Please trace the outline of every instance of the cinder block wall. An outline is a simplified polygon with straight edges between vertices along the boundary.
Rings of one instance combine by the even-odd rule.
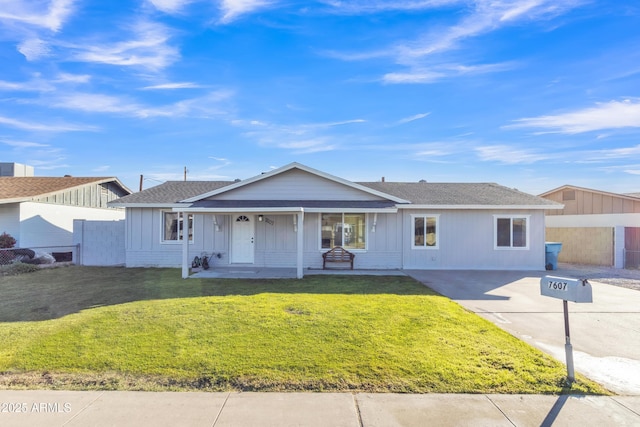
[[[125,264],[125,221],[98,221],[74,220],[73,229],[73,244],[80,244],[80,253],[78,259],[74,260],[77,264],[91,266],[116,266]]]
[[[583,227],[579,228],[546,228],[546,242],[562,242],[562,248],[558,258],[558,262],[594,265],[612,266],[614,261],[613,257],[614,249],[614,231],[612,227],[596,227],[592,228]]]

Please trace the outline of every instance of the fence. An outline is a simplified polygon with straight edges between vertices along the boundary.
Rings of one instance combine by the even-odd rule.
[[[624,269],[640,269],[640,251],[626,250],[624,252]]]
[[[70,245],[66,246],[51,246],[41,247],[19,248],[0,249],[0,265],[7,265],[16,262],[20,262],[32,264],[49,264],[57,262],[74,262],[78,259],[80,249],[79,245]]]

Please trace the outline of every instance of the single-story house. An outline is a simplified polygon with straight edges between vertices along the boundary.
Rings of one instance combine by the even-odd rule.
[[[545,210],[562,208],[561,204],[492,183],[362,182],[352,182],[297,163],[291,164],[245,180],[229,181],[190,181],[168,182],[113,201],[109,205],[126,208],[125,266],[182,267],[183,277],[188,277],[192,259],[204,253],[211,257],[213,267],[230,265],[296,268],[299,278],[307,268],[322,268],[322,254],[338,245],[355,254],[355,269],[510,269],[545,270]]]
[[[124,210],[107,206],[109,202],[132,193],[132,192],[115,177],[68,177],[0,176],[0,233],[6,232],[16,239],[16,246],[24,248],[37,248],[67,246],[73,246],[73,219],[100,220],[123,220],[125,215]]]
[[[565,208],[546,212],[546,231],[548,240],[562,242],[563,246],[558,258],[559,262],[566,262],[597,265],[614,266],[618,268],[640,268],[640,193],[621,194],[569,185],[564,185],[539,195],[540,197],[563,204]]]

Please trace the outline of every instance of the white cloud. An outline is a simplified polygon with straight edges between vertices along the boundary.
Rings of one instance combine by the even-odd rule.
[[[548,159],[548,155],[543,154],[523,149],[516,149],[506,145],[477,146],[475,149],[481,161],[494,161],[507,164],[529,164]]]
[[[580,5],[584,0],[531,0],[527,1],[517,0],[478,0],[473,3],[474,7],[468,15],[455,25],[443,28],[437,28],[425,34],[420,40],[407,44],[399,46],[398,50],[401,57],[410,58],[420,57],[457,48],[460,42],[468,38],[475,37],[501,28],[517,21],[550,19]]]
[[[73,7],[76,0],[7,0],[0,2],[0,21],[16,21],[28,24],[33,26],[45,28],[55,32],[59,31],[66,20],[74,11]]]
[[[21,149],[40,148],[47,147],[50,145],[35,142],[27,141],[5,140],[0,140],[0,143],[16,148]]]
[[[191,0],[146,0],[156,8],[161,11],[167,13],[174,13],[178,12],[182,9],[188,4],[191,3]]]
[[[12,127],[30,131],[53,132],[85,131],[96,131],[98,128],[91,126],[76,125],[68,124],[47,124],[23,121],[1,116],[0,117],[0,123]]]
[[[177,49],[169,45],[170,33],[167,27],[157,23],[145,21],[140,21],[130,28],[133,37],[129,40],[114,43],[94,44],[89,46],[76,44],[68,47],[73,50],[72,59],[85,62],[92,62],[123,66],[135,66],[155,70],[163,69],[178,60],[180,55]]]
[[[167,83],[149,86],[141,88],[143,90],[163,90],[184,89],[196,88],[200,88],[203,86],[190,82],[176,82],[174,83]]]
[[[430,113],[422,113],[401,119],[396,123],[398,124],[403,124],[407,123],[424,118],[430,115],[432,113],[428,112]]]
[[[221,0],[220,5],[223,15],[219,22],[227,24],[235,20],[240,16],[271,5],[274,1],[264,0]]]
[[[119,97],[110,95],[90,93],[70,93],[52,98],[43,99],[39,102],[51,107],[94,113],[109,113],[141,118],[162,117],[182,117],[189,116],[206,117],[223,114],[219,107],[220,103],[228,99],[233,95],[233,91],[219,90],[197,98],[188,99],[161,106],[150,106],[136,102],[127,97]]]
[[[326,0],[321,2],[333,8],[335,12],[346,14],[355,14],[376,13],[390,11],[411,11],[429,9],[444,6],[466,3],[466,0],[402,0],[398,1],[380,0],[364,0],[348,1]]]
[[[24,41],[18,44],[17,49],[28,61],[35,61],[50,55],[50,49],[48,44],[44,41],[38,38],[33,38]]]
[[[640,101],[623,100],[625,101],[612,101],[605,103],[599,103],[594,107],[582,109],[572,112],[555,115],[549,115],[515,120],[516,124],[505,126],[503,128],[543,128],[545,133],[553,133],[574,134],[607,129],[613,129],[631,127],[640,127]]]

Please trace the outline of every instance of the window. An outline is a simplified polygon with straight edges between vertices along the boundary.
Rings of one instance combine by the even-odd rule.
[[[321,248],[328,249],[338,246],[348,249],[366,249],[366,214],[362,213],[323,213],[321,216]]]
[[[496,248],[519,248],[528,249],[528,216],[520,217],[509,217],[495,216],[495,233],[496,237],[495,242]]]
[[[162,242],[175,242],[182,241],[183,233],[183,214],[176,212],[164,211],[162,214],[162,222],[163,226],[162,233]],[[193,215],[188,215],[188,227],[189,241],[193,243]]]
[[[415,249],[423,249],[427,248],[434,249],[438,249],[438,240],[437,229],[438,215],[412,215],[413,239],[412,247]]]

